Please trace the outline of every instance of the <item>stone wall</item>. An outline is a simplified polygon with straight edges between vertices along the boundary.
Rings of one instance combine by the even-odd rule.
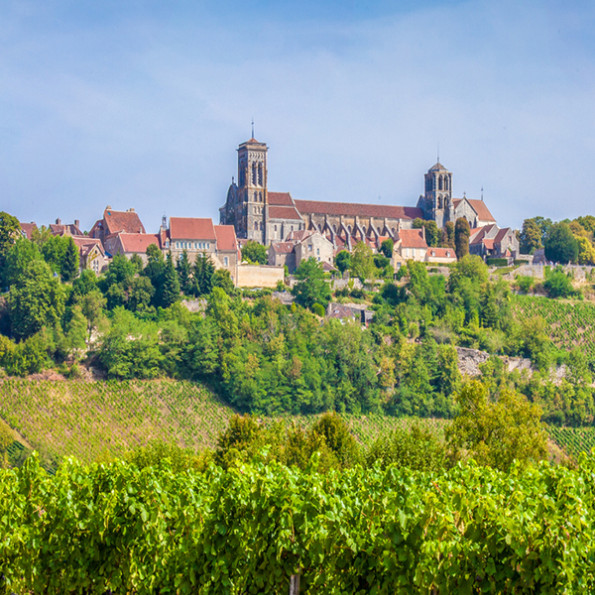
[[[254,265],[242,264],[237,267],[237,287],[248,287],[271,288],[275,288],[280,280],[282,283],[284,279],[284,269],[281,267],[274,267],[266,265]]]

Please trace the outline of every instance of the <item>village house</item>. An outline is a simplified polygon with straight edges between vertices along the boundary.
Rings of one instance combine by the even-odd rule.
[[[105,249],[108,254],[112,256],[119,254],[123,255],[130,259],[135,254],[139,256],[143,262],[146,266],[148,259],[146,254],[147,248],[151,245],[155,245],[161,250],[159,234],[135,233],[120,232],[110,234],[105,240]]]
[[[92,270],[97,276],[106,268],[110,260],[107,256],[100,240],[96,238],[92,238],[83,235],[81,236],[70,236],[79,250],[79,271],[87,269]]]
[[[520,251],[519,241],[515,232],[510,228],[500,228],[494,223],[492,224],[483,226],[476,229],[472,229],[469,240],[469,253],[480,256],[483,258],[516,258]]]
[[[103,213],[103,217],[94,224],[89,233],[89,237],[96,238],[101,240],[107,252],[109,252],[105,243],[108,237],[119,232],[123,232],[131,234],[144,234],[146,231],[138,215],[132,207],[126,211],[114,211],[111,206],[107,206]]]
[[[426,262],[428,247],[425,237],[425,230],[423,227],[420,229],[406,229],[399,230],[394,246],[394,252],[398,256],[397,260],[405,261],[410,260],[421,262]]]

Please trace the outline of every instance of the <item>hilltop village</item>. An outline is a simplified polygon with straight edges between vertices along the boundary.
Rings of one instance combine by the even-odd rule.
[[[68,225],[58,219],[46,228],[52,235],[71,236],[79,251],[80,270],[89,269],[98,274],[105,270],[113,256],[121,254],[131,259],[136,254],[146,263],[148,247],[154,245],[165,254],[171,254],[176,263],[184,252],[192,264],[198,255],[208,255],[217,269],[227,269],[235,286],[275,286],[286,272],[293,273],[305,259],[312,257],[328,271],[335,270],[335,258],[340,251],[351,252],[359,242],[378,254],[384,241],[392,243],[390,259],[395,271],[407,260],[439,264],[453,263],[457,260],[454,243],[454,223],[462,218],[469,224],[468,251],[483,258],[514,259],[519,255],[518,234],[510,228],[500,228],[484,200],[453,197],[453,174],[437,161],[424,176],[423,192],[415,206],[397,206],[348,202],[330,202],[294,199],[290,193],[268,190],[267,145],[253,138],[239,145],[237,183],[233,178],[225,203],[221,208],[219,225],[205,217],[164,217],[158,232],[147,232],[136,209],[118,210],[108,205],[89,232],[82,232],[78,219]],[[241,250],[249,240],[268,247],[268,263],[242,263]],[[20,223],[24,236],[31,239],[38,225],[32,223]]]

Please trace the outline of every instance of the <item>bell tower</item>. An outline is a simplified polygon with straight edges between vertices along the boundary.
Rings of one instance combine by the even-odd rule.
[[[258,141],[254,137],[238,146],[238,198],[241,206],[240,231],[239,236],[262,243],[265,241],[267,193],[267,145]]]
[[[454,206],[452,202],[452,173],[447,170],[439,161],[425,173],[425,193],[423,197],[423,205],[424,215],[426,219],[434,220],[439,228],[442,228],[446,222],[454,219]]]

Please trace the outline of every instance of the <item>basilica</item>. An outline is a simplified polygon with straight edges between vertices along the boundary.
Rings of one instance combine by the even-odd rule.
[[[252,138],[238,146],[238,181],[233,180],[227,194],[225,205],[220,208],[220,224],[233,225],[239,239],[253,240],[266,245],[285,241],[298,231],[315,231],[327,238],[336,249],[345,247],[350,248],[356,243],[362,241],[377,245],[382,238],[398,239],[400,230],[411,229],[416,218],[435,221],[440,228],[450,221],[463,217],[467,219],[472,230],[495,224],[495,220],[483,200],[474,200],[466,198],[452,198],[452,173],[438,162],[424,176],[424,194],[420,196],[415,207],[344,202],[331,202],[294,199],[289,192],[269,192],[267,184],[267,145]]]

